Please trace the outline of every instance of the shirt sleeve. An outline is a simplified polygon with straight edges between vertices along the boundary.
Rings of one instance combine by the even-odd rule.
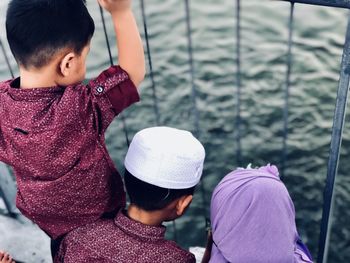
[[[92,123],[94,129],[96,129],[98,133],[103,134],[115,117],[125,109],[134,103],[140,100],[137,89],[125,71],[119,66],[113,66],[100,74],[97,78],[90,81],[87,85],[82,87],[81,93],[78,99],[81,106],[81,118],[84,123],[84,119],[86,124],[91,125]]]

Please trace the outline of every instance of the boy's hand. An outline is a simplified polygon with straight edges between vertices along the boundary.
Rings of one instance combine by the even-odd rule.
[[[110,13],[112,14],[121,12],[132,9],[131,8],[131,0],[98,0],[99,4],[106,10]]]

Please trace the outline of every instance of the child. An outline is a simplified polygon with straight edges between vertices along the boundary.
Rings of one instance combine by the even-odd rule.
[[[211,253],[210,262],[208,257],[201,262],[225,263],[229,262],[252,263],[298,263],[306,262],[312,263],[311,256],[307,248],[301,241],[298,234],[295,222],[295,211],[293,203],[286,188],[280,179],[277,167],[272,165],[266,166],[254,169],[249,167],[246,169],[240,168],[230,173],[218,184],[213,193],[211,203],[212,243]]]
[[[143,263],[147,262],[168,263],[195,263],[194,255],[182,249],[175,242],[164,240],[165,229],[161,224],[165,221],[171,221],[183,215],[192,200],[194,189],[201,177],[205,155],[204,149],[200,142],[189,132],[166,127],[155,127],[142,130],[136,134],[132,141],[125,159],[125,183],[127,192],[130,198],[130,204],[127,211],[120,211],[114,219],[105,219],[74,230],[65,237],[55,262],[73,263],[94,262]]]
[[[0,83],[0,160],[12,166],[18,182],[17,205],[21,212],[37,224],[52,238],[58,240],[72,229],[93,222],[109,213],[114,214],[125,205],[125,195],[121,178],[108,154],[105,144],[104,133],[111,122],[121,111],[140,99],[136,88],[144,77],[144,59],[142,43],[131,9],[131,0],[99,0],[99,2],[112,16],[117,39],[120,66],[112,66],[86,85],[80,83],[85,77],[86,59],[90,46],[90,40],[94,32],[94,23],[83,0],[12,0],[8,8],[6,22],[7,37],[12,52],[19,66],[20,78]]]

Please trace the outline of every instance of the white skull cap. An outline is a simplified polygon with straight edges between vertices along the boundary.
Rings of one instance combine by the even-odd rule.
[[[205,156],[205,150],[201,143],[193,136],[191,132],[168,127],[151,127],[140,131],[135,135],[131,143],[124,161],[125,168],[135,177],[145,182],[159,187],[171,189],[186,189],[197,185],[201,178]]]

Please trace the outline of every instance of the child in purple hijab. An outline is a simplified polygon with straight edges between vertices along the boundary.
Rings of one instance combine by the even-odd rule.
[[[211,212],[212,234],[213,242],[210,261],[212,263],[224,263],[228,262],[247,263],[279,263],[312,262],[311,256],[305,245],[301,242],[296,228],[295,219],[295,212],[293,203],[286,188],[280,179],[276,166],[269,165],[255,169],[249,167],[246,169],[240,168],[232,172],[225,177],[214,190],[211,203]]]

